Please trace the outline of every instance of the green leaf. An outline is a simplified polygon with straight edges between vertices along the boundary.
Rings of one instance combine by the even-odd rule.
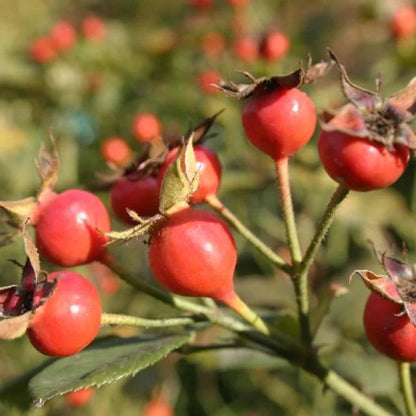
[[[178,335],[153,335],[130,338],[126,339],[113,337],[100,341],[83,351],[73,356],[57,360],[34,377],[29,384],[29,389],[36,406],[42,406],[44,402],[56,396],[75,390],[92,386],[100,386],[135,374],[139,371],[152,365],[163,358],[172,351],[189,342],[191,335],[187,333]]]

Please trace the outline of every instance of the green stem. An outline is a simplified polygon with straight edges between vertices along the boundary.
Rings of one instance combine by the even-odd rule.
[[[307,275],[307,270],[300,272],[302,257],[295,220],[290,186],[288,158],[284,158],[275,161],[276,170],[279,194],[286,231],[287,239],[293,266],[292,279],[294,287],[299,319],[300,335],[303,345],[310,347],[312,338],[310,330],[309,303]]]
[[[101,317],[101,326],[110,326],[125,325],[138,327],[153,328],[159,328],[177,326],[181,326],[191,324],[195,322],[196,320],[192,318],[183,317],[177,318],[153,319],[148,319],[132,316],[121,314],[103,313]]]
[[[211,195],[205,198],[205,202],[218,213],[234,228],[251,244],[273,264],[280,269],[289,273],[290,271],[290,266],[268,246],[256,236],[226,207],[223,204],[216,195]]]
[[[262,333],[266,335],[270,335],[270,330],[260,316],[255,312],[244,302],[235,294],[233,297],[224,301],[224,303],[232,309],[255,328]]]
[[[304,270],[308,270],[313,261],[316,254],[333,220],[336,209],[347,196],[349,192],[349,190],[345,188],[340,184],[333,194],[326,208],[321,220],[313,237],[307,249],[302,262],[301,269],[301,274]]]
[[[279,195],[281,203],[284,222],[285,223],[287,239],[293,265],[295,271],[302,260],[302,255],[297,233],[293,207],[291,193],[289,178],[289,158],[283,158],[275,161]]]
[[[416,408],[413,391],[411,378],[410,365],[408,362],[399,362],[398,365],[400,385],[401,390],[405,404],[406,414],[408,416],[416,416]]]

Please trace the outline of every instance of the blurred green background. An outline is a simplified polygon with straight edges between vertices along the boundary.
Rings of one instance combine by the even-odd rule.
[[[216,69],[228,81],[241,79],[236,70],[247,70],[258,76],[289,72],[310,53],[315,61],[327,59],[326,46],[333,48],[356,83],[374,90],[374,79],[380,71],[383,76],[383,93],[386,97],[404,87],[414,74],[416,59],[416,39],[394,40],[388,23],[399,2],[391,0],[352,0],[348,2],[325,0],[252,0],[248,6],[237,11],[225,0],[217,0],[209,11],[198,11],[185,0],[121,0],[105,1],[0,0],[0,200],[20,199],[35,193],[39,184],[33,161],[42,143],[47,143],[51,130],[58,141],[61,163],[58,191],[74,187],[90,188],[96,172],[110,172],[100,155],[100,145],[107,136],[120,135],[137,151],[141,150],[131,133],[132,118],[139,112],[154,112],[161,120],[165,137],[178,137],[191,126],[225,108],[212,130],[218,135],[207,143],[218,152],[225,171],[219,197],[259,236],[282,255],[287,257],[272,162],[246,142],[240,122],[241,103],[217,94],[206,94],[196,79],[206,69]],[[352,409],[310,377],[280,360],[251,352],[226,350],[185,356],[176,354],[136,376],[99,389],[91,402],[82,409],[71,409],[58,397],[39,409],[31,407],[27,392],[18,388],[7,390],[9,399],[0,403],[1,415],[139,415],[154,391],[161,388],[175,407],[176,416],[350,415]],[[399,250],[404,242],[408,249],[410,261],[416,261],[416,188],[415,165],[412,160],[402,178],[389,189],[350,195],[339,212],[311,273],[312,307],[316,318],[325,304],[325,296],[332,283],[348,286],[348,293],[335,299],[316,337],[323,358],[348,379],[393,410],[401,406],[395,364],[377,354],[364,339],[361,318],[367,291],[356,277],[349,285],[349,276],[357,269],[379,270],[367,241],[370,237],[380,249]],[[236,283],[239,296],[260,310],[273,311],[287,330],[293,331],[295,307],[291,285],[282,273],[278,273],[236,233],[239,255]],[[335,184],[327,176],[319,162],[315,138],[291,160],[291,180],[302,247],[306,247]],[[291,45],[288,55],[277,63],[258,60],[252,63],[241,62],[233,53],[233,43],[242,34],[260,38],[265,29],[274,27],[289,35]],[[58,20],[69,20],[79,31],[75,48],[42,65],[33,61],[27,53],[34,38],[45,35]],[[0,344],[0,388],[45,359],[25,338]],[[153,317],[169,316],[171,310],[122,284],[115,296],[102,293],[106,311]],[[335,68],[326,79],[306,88],[319,110],[337,107],[344,102]],[[114,251],[133,272],[152,282],[146,259],[146,247],[138,241]],[[0,285],[15,284],[20,272],[8,259],[24,260],[22,241],[17,241],[0,251]],[[107,32],[104,42],[90,42],[79,33],[82,20],[92,14],[104,20]],[[224,36],[225,50],[217,56],[208,56],[201,47],[204,35],[215,32]],[[201,343],[226,336],[226,332],[214,328],[200,334]],[[78,269],[100,284],[103,272],[86,266]],[[115,332],[127,336],[138,332],[124,329]],[[241,32],[236,32],[235,18],[239,18]],[[106,191],[98,194],[108,205]],[[114,230],[124,227],[114,219]],[[43,262],[43,268],[52,270],[53,266]]]

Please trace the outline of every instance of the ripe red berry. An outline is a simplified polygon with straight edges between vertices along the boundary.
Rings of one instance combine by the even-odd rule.
[[[217,94],[219,90],[212,84],[219,85],[221,80],[221,76],[219,72],[214,70],[207,70],[202,72],[197,76],[197,82],[201,89],[208,94]]]
[[[244,106],[242,114],[242,122],[245,133],[252,144],[276,160],[292,155],[309,141],[313,134],[316,123],[316,114],[315,107],[312,101],[306,94],[295,88],[288,89],[284,88],[276,88],[271,90],[263,89],[257,89]]]
[[[140,216],[146,217],[150,217],[158,213],[159,209],[159,185],[157,179],[152,176],[141,178],[134,174],[121,179],[112,186],[110,194],[111,205],[114,212],[119,219],[128,224],[138,224],[129,215],[126,210],[127,208],[135,212]]]
[[[157,398],[153,399],[146,404],[143,410],[143,416],[174,416],[173,408],[172,408],[171,404],[164,399],[159,397],[160,398]]]
[[[225,42],[223,37],[221,34],[214,32],[205,35],[202,40],[202,48],[204,52],[206,55],[216,57],[220,55],[223,51],[225,46]]]
[[[133,121],[133,134],[139,142],[148,142],[157,137],[161,135],[162,127],[160,122],[158,118],[154,114],[150,113],[143,113],[136,115]]]
[[[411,362],[416,361],[416,326],[410,321],[408,316],[403,311],[402,306],[390,300],[383,298],[375,293],[371,293],[367,301],[364,312],[364,325],[367,337],[372,345],[381,353],[397,361],[407,361]]]
[[[208,10],[212,8],[214,4],[214,0],[189,0],[189,2],[190,6],[199,11],[204,11]]]
[[[64,21],[58,21],[53,27],[51,31],[51,37],[53,40],[57,49],[60,50],[64,50],[71,49],[75,44],[77,37],[76,31],[74,27],[71,23]]]
[[[150,269],[160,284],[172,292],[180,295],[209,297],[226,303],[235,297],[233,278],[237,257],[235,244],[232,235],[224,222],[211,212],[187,208],[172,215],[160,229],[152,234],[149,255]]]
[[[333,131],[322,131],[319,136],[318,147],[320,157],[323,165],[329,176],[348,189],[359,191],[370,191],[388,186],[396,181],[403,173],[407,165],[409,158],[409,148],[397,144],[394,151],[388,151],[383,144],[363,138],[352,136],[341,132]]]
[[[402,6],[396,10],[392,18],[391,23],[391,28],[394,35],[397,40],[401,39],[408,38],[412,37],[416,35],[416,9],[411,6]]]
[[[68,271],[60,271],[49,274],[48,279],[57,282],[52,295],[42,304],[36,308],[31,318],[27,334],[33,346],[42,353],[51,356],[67,356],[75,354],[87,346],[96,336],[100,328],[102,308],[100,299],[97,291],[91,282],[79,274]],[[36,299],[36,290],[33,298]]]
[[[110,231],[110,221],[108,213],[102,202],[92,193],[81,190],[68,190],[60,194],[54,196],[39,206],[37,214],[33,220],[33,224],[36,229],[36,241],[40,254],[50,261],[60,266],[71,267],[87,263],[96,260],[100,260],[106,252],[103,246],[108,240],[104,233]]]
[[[189,202],[192,204],[198,204],[203,202],[208,196],[216,194],[220,185],[222,169],[220,162],[215,152],[208,148],[202,145],[196,145],[194,148],[195,155],[199,177],[199,186],[196,192],[191,197]],[[177,147],[169,152],[158,174],[158,182],[161,184],[166,171],[176,158],[178,150]]]
[[[233,49],[234,53],[236,57],[245,62],[252,63],[258,59],[259,51],[259,47],[257,41],[252,38],[248,37],[241,37],[234,42]]]
[[[269,61],[275,61],[281,59],[286,56],[288,51],[290,47],[290,41],[288,37],[284,33],[280,32],[272,32],[267,34],[266,34],[260,45],[260,53],[263,58]]]
[[[130,160],[132,155],[132,151],[130,147],[127,142],[123,139],[116,136],[105,139],[101,146],[101,154],[104,160],[112,163],[118,166],[126,166]]]
[[[94,394],[95,390],[95,389],[91,387],[92,388],[86,388],[71,392],[66,394],[65,396],[65,400],[67,404],[73,407],[80,407],[88,403],[92,398]]]
[[[85,37],[86,38],[91,41],[96,42],[102,41],[105,38],[107,30],[103,20],[98,17],[94,16],[89,16],[83,20],[82,25],[82,32]]]
[[[34,40],[30,46],[30,50],[29,51],[31,58],[35,61],[39,63],[47,63],[54,59],[57,53],[55,43],[51,37],[47,36],[43,37],[39,37]]]

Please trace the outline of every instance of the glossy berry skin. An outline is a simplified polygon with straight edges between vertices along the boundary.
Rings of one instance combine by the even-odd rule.
[[[112,163],[118,166],[126,166],[131,158],[132,154],[130,147],[127,142],[123,139],[116,136],[105,139],[101,146],[101,154],[104,160],[108,162]]]
[[[208,196],[216,194],[219,188],[221,180],[222,170],[220,162],[215,152],[208,148],[202,145],[196,145],[194,149],[198,172],[199,172],[199,186],[196,192],[191,197],[189,202],[192,204],[198,204],[203,202]],[[158,181],[161,186],[166,171],[176,158],[178,150],[177,147],[169,152],[158,174]]]
[[[145,217],[151,217],[159,212],[159,185],[157,179],[151,176],[143,178],[136,177],[138,176],[133,174],[121,179],[112,186],[110,193],[110,200],[113,211],[119,219],[127,224],[138,225],[128,214],[126,210],[127,208],[135,212],[140,216]]]
[[[162,227],[152,235],[149,256],[150,267],[155,277],[161,285],[170,291],[179,295],[209,297],[224,302],[235,296],[233,284],[233,276],[237,258],[235,242],[226,224],[211,212],[187,208],[172,215]]]
[[[288,51],[290,47],[290,41],[288,37],[284,33],[278,32],[271,32],[266,35],[263,40],[261,44],[260,49],[261,56],[265,59],[269,61],[275,61],[281,59],[286,56]]]
[[[364,312],[364,325],[367,337],[371,344],[381,353],[396,361],[412,362],[416,360],[416,327],[411,322],[407,314],[403,313],[401,305],[384,298],[372,292],[367,301]]]
[[[54,42],[57,49],[60,50],[67,50],[72,48],[75,44],[77,38],[77,34],[75,29],[73,25],[68,22],[64,21],[58,21],[53,27],[51,31],[51,36]]]
[[[295,88],[288,89],[284,88],[276,88],[270,91],[264,90],[255,91],[253,95],[247,101],[243,108],[242,115],[242,122],[245,133],[251,143],[262,151],[270,156],[275,160],[291,156],[311,139],[316,125],[316,114],[315,107],[311,99],[303,92]]]
[[[99,42],[103,40],[106,36],[107,30],[103,20],[98,17],[94,16],[89,16],[83,20],[81,30],[86,39],[93,42]]]
[[[56,57],[57,53],[56,47],[54,42],[52,38],[48,36],[43,37],[39,37],[34,40],[30,46],[29,54],[34,61],[40,63],[44,64],[50,62]]]
[[[101,233],[110,232],[110,221],[108,213],[102,202],[92,193],[81,190],[68,190],[62,193],[58,194],[39,206],[37,218],[32,222],[36,229],[36,243],[40,254],[48,260],[57,265],[67,267],[71,267],[84,264],[96,260],[100,260],[106,251],[103,246],[108,240],[106,236]]]
[[[206,70],[198,75],[197,78],[197,82],[201,89],[208,94],[217,94],[219,90],[213,85],[211,84],[219,85],[219,84],[221,80],[221,76],[219,72],[214,70]]]
[[[395,38],[399,40],[402,39],[410,38],[416,35],[416,9],[411,6],[402,6],[396,10],[392,18],[391,23],[391,28]]]
[[[160,122],[158,118],[154,114],[150,113],[141,113],[136,116],[133,121],[133,134],[137,141],[142,142],[148,142],[157,137],[161,135],[162,127]]]
[[[323,165],[330,177],[348,189],[359,191],[369,191],[382,188],[388,186],[396,181],[403,173],[407,165],[409,158],[409,151],[407,147],[398,145],[395,151],[390,152],[380,143],[334,131],[330,132],[322,131],[319,136],[318,147],[320,157]]]
[[[237,58],[245,62],[250,63],[254,62],[258,59],[259,53],[259,47],[257,41],[249,37],[241,37],[236,40],[233,46],[233,51]]]
[[[92,388],[86,388],[71,392],[66,394],[65,396],[65,400],[68,405],[72,407],[81,407],[90,402],[94,394],[95,390],[95,389],[91,387]]]
[[[56,280],[56,285],[52,294],[42,305],[36,308],[31,318],[27,334],[32,344],[37,350],[46,355],[60,357],[73,355],[87,346],[96,336],[100,328],[102,309],[101,302],[97,291],[92,283],[87,279],[76,273],[68,271],[60,271],[49,274],[48,280]]]

